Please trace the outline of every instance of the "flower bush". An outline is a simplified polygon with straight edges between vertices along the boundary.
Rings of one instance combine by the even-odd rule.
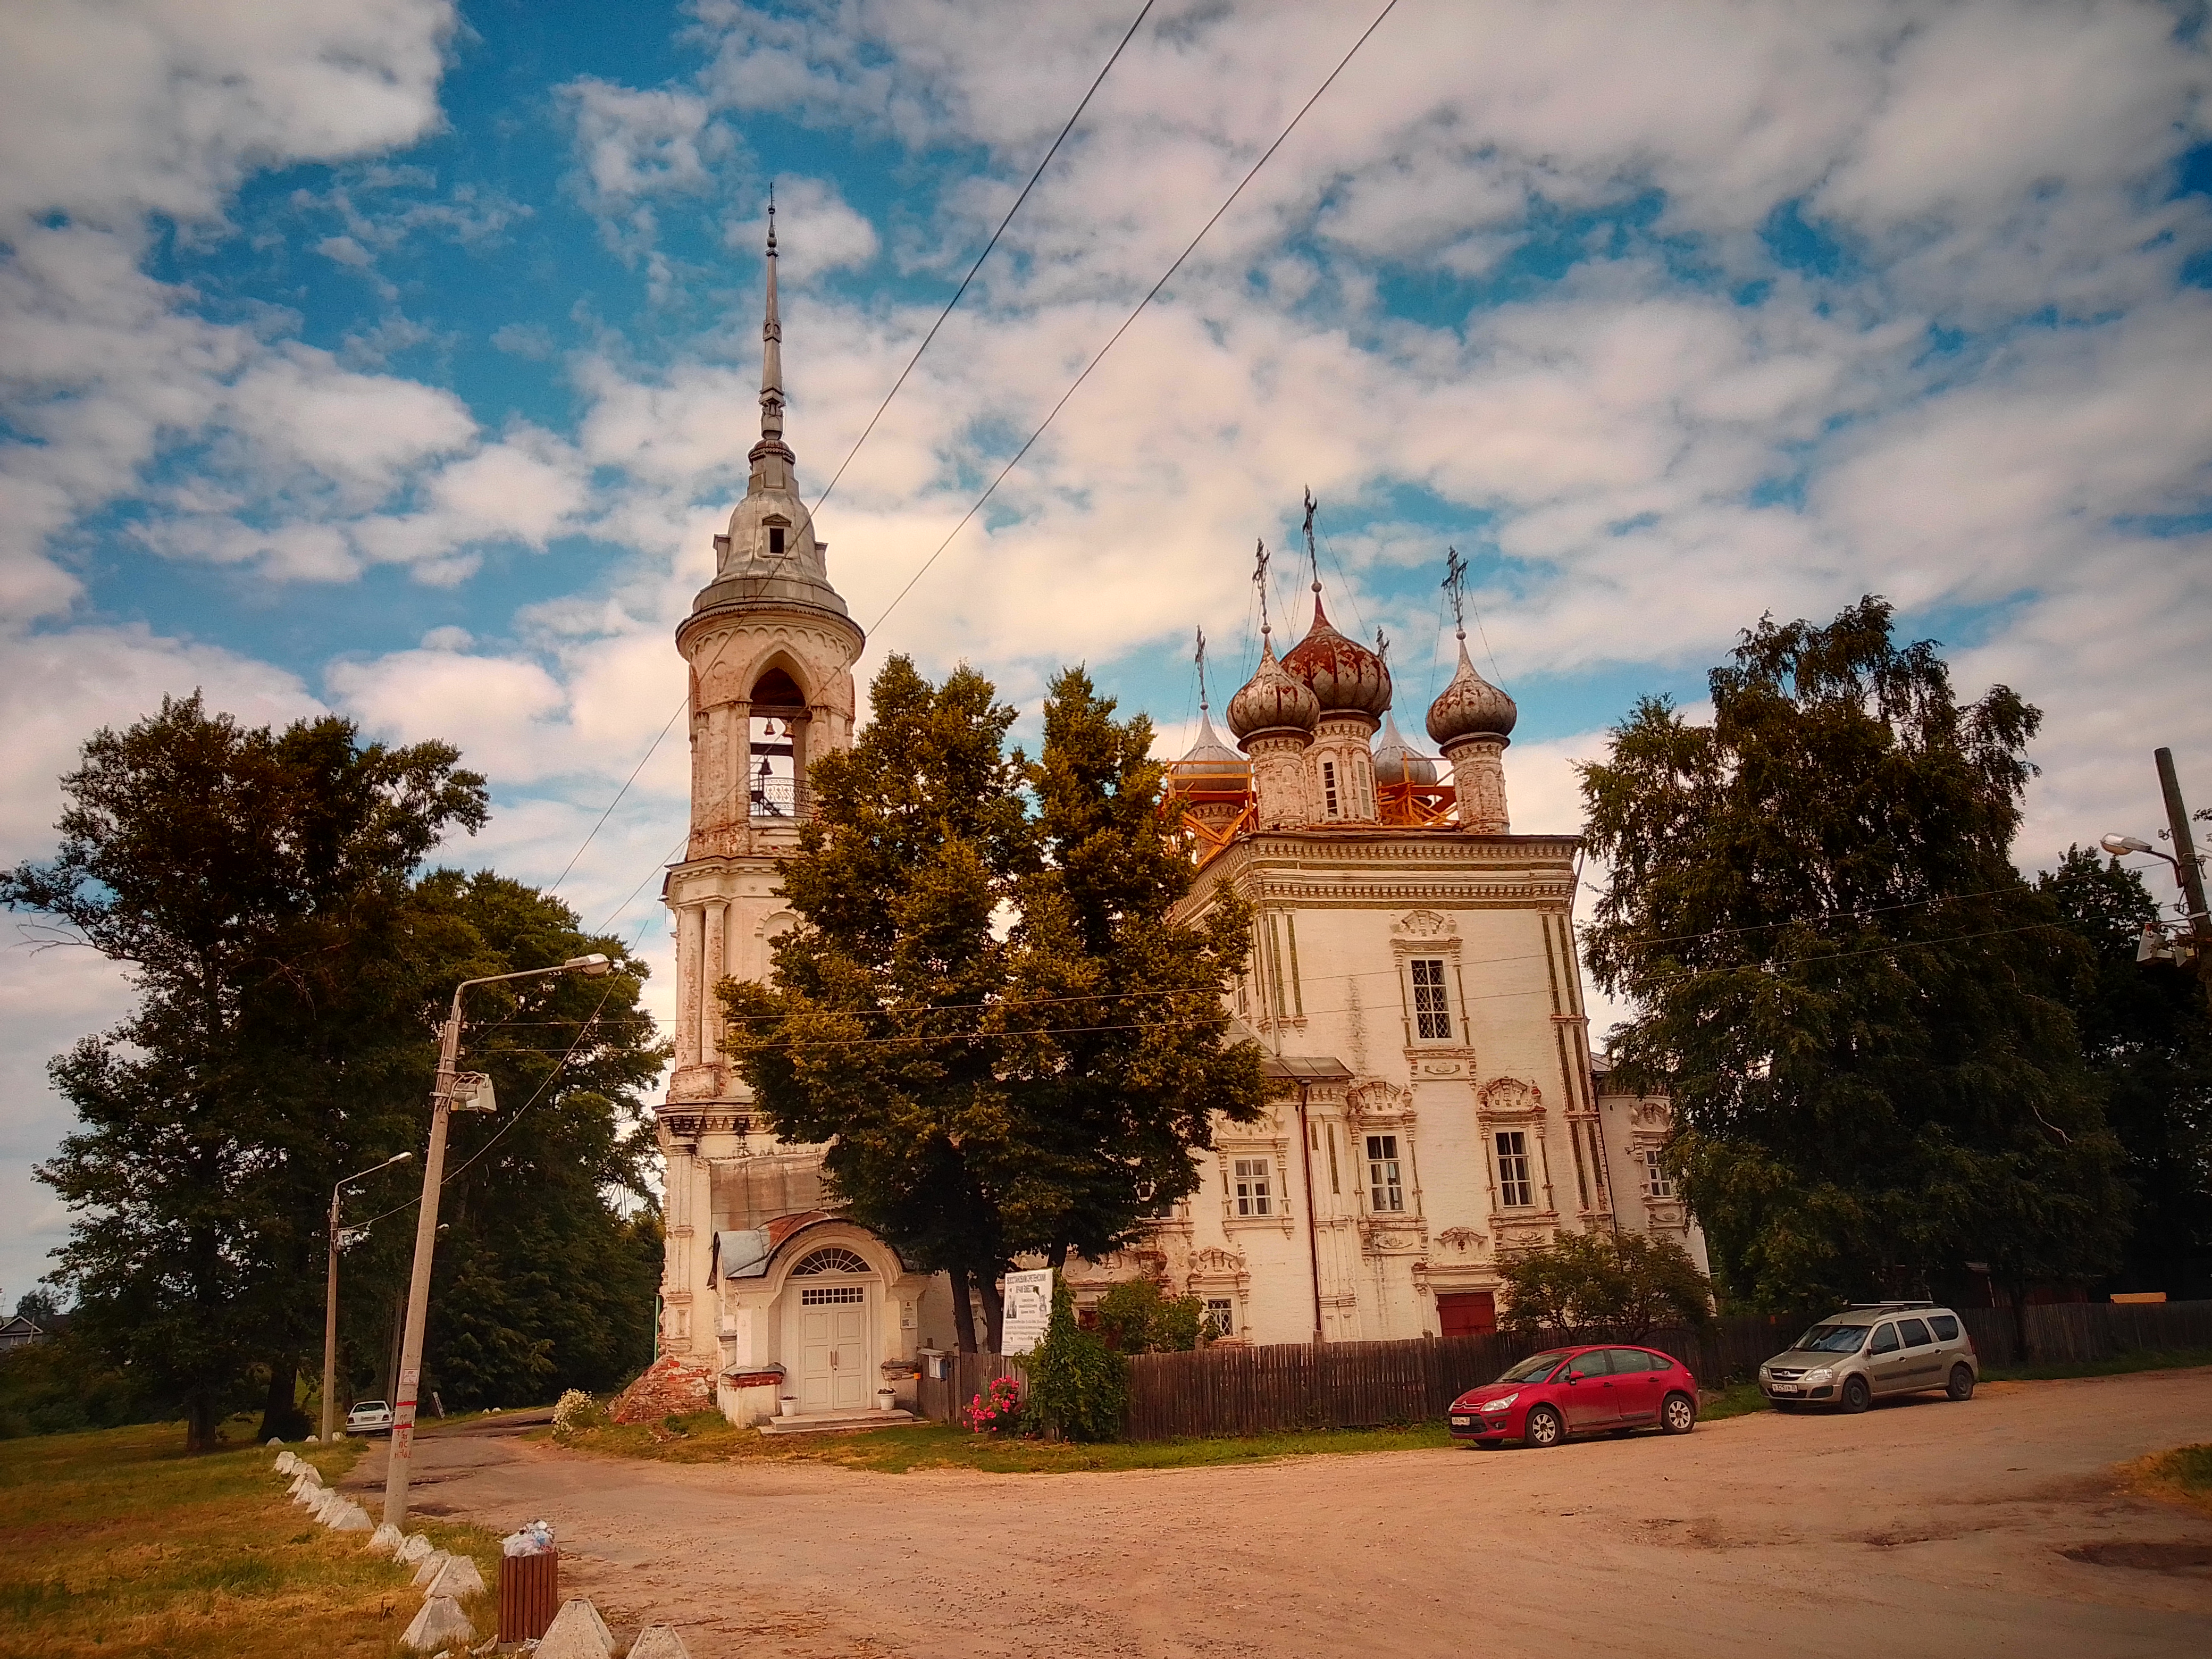
[[[1006,1435],[1020,1432],[1023,1425],[1024,1410],[1018,1385],[1012,1376],[1001,1376],[993,1379],[985,1391],[977,1394],[963,1413],[963,1419],[973,1432]]]
[[[591,1394],[571,1389],[562,1395],[554,1407],[553,1427],[556,1437],[566,1437],[584,1430],[602,1426],[607,1420],[603,1409]]]

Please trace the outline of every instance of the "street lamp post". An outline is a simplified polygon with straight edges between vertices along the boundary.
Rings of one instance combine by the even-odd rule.
[[[2194,953],[2196,970],[2212,1001],[2212,915],[2209,915],[2202,859],[2195,847],[2171,749],[2160,748],[2154,751],[2174,853],[2170,854],[2138,838],[2115,833],[2100,837],[2100,845],[2115,857],[2130,853],[2147,854],[2163,859],[2172,866],[2182,892]]]
[[[462,982],[455,990],[448,1018],[442,1026],[439,1067],[432,1097],[432,1118],[398,1381],[395,1388],[383,1520],[391,1526],[404,1528],[422,1344],[449,1117],[461,1080],[457,1070],[465,993],[479,985],[574,972],[591,978],[611,974],[614,966],[606,957],[597,953],[574,957],[554,967],[487,976]]]
[[[334,1429],[335,1369],[337,1324],[337,1283],[341,1194],[347,1186],[387,1168],[412,1159],[412,1152],[402,1152],[370,1168],[343,1178],[333,1186],[328,1223],[329,1244],[326,1285],[325,1334],[322,1382],[321,1438],[325,1443],[332,1438]]]

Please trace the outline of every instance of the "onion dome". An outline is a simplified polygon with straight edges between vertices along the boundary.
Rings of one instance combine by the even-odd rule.
[[[1322,713],[1356,712],[1379,717],[1390,708],[1393,684],[1386,664],[1376,653],[1336,630],[1326,617],[1316,584],[1314,621],[1306,635],[1282,660],[1282,667],[1311,690]]]
[[[1458,667],[1453,679],[1431,706],[1427,719],[1427,730],[1431,738],[1447,749],[1455,740],[1484,734],[1504,738],[1511,732],[1517,718],[1517,707],[1508,694],[1485,680],[1474,669],[1468,653],[1463,632],[1460,635]]]
[[[1436,783],[1438,774],[1435,761],[1410,749],[1395,726],[1394,717],[1386,713],[1382,738],[1372,751],[1375,780],[1380,785],[1416,784],[1424,786]]]
[[[1298,731],[1311,734],[1317,723],[1321,710],[1314,693],[1299,679],[1292,676],[1277,659],[1263,629],[1263,654],[1255,675],[1231,700],[1226,713],[1227,725],[1241,744],[1273,732]]]
[[[1216,775],[1243,777],[1247,769],[1247,761],[1222,742],[1210,721],[1210,714],[1201,703],[1201,723],[1197,739],[1190,750],[1176,764],[1176,775],[1186,781]]]

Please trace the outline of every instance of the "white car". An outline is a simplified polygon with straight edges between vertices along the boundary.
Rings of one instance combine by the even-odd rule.
[[[348,1413],[344,1432],[349,1435],[370,1435],[392,1431],[394,1422],[393,1412],[386,1402],[380,1401],[363,1401],[356,1403]]]

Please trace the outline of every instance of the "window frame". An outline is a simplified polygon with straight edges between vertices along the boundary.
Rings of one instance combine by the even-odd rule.
[[[1672,1178],[1662,1168],[1663,1148],[1650,1146],[1638,1149],[1638,1157],[1642,1168],[1642,1197],[1650,1201],[1673,1202],[1677,1196]]]
[[[1370,1213],[1401,1215],[1406,1211],[1405,1184],[1398,1135],[1394,1133],[1381,1133],[1364,1135],[1368,1178],[1367,1186]]]
[[[1500,1209],[1538,1209],[1535,1200],[1537,1183],[1534,1155],[1528,1146],[1529,1132],[1526,1127],[1493,1128],[1490,1132],[1491,1148],[1494,1162]],[[1510,1165],[1518,1165],[1516,1173],[1508,1173]],[[1517,1200],[1511,1195],[1516,1189],[1521,1194]],[[1516,1143],[1509,1151],[1506,1141]]]
[[[1233,1220],[1274,1220],[1278,1218],[1273,1205],[1273,1159],[1264,1154],[1254,1157],[1231,1156],[1228,1176],[1228,1199]]]
[[[1455,1046],[1460,1042],[1454,1027],[1449,958],[1443,955],[1408,955],[1405,957],[1410,1033],[1418,1045]]]

